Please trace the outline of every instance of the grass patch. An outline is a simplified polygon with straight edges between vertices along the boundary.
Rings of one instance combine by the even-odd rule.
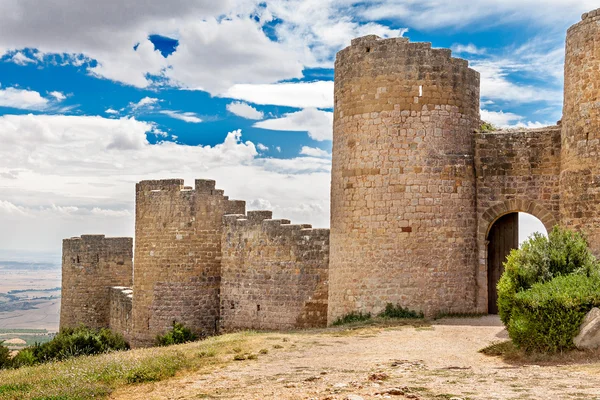
[[[337,326],[345,325],[358,322],[362,322],[370,320],[372,317],[372,313],[352,312],[350,313],[338,318],[332,325]]]
[[[400,304],[395,305],[391,303],[387,303],[385,309],[380,313],[378,315],[379,318],[402,319],[423,319],[425,315],[421,312],[418,312],[403,308]]]
[[[182,371],[211,371],[232,361],[233,348],[242,348],[247,359],[253,359],[260,349],[264,347],[264,340],[253,332],[242,332],[233,334],[209,338],[203,341],[174,346],[115,352],[92,356],[84,356],[76,358],[12,370],[0,370],[0,400],[16,399],[29,400],[56,399],[76,400],[94,398],[106,398],[115,390],[121,387],[165,380],[176,375]]]

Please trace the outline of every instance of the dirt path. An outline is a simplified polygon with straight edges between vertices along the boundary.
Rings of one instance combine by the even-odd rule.
[[[269,352],[258,359],[233,363],[209,374],[191,374],[175,378],[170,381],[127,388],[113,395],[114,399],[280,399],[350,400],[390,398],[395,399],[600,399],[600,362],[592,364],[539,366],[535,365],[510,365],[497,358],[481,355],[478,350],[492,343],[506,338],[506,333],[496,317],[484,317],[477,319],[439,320],[430,327],[398,327],[361,330],[357,333],[322,331],[288,334],[265,334],[261,339]],[[380,381],[375,378],[387,378]]]

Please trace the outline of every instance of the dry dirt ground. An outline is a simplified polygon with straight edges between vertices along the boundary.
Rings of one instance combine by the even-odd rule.
[[[542,365],[516,363],[510,364],[498,358],[481,355],[478,350],[492,343],[506,339],[506,333],[497,317],[490,316],[474,319],[439,320],[422,327],[403,326],[360,329],[355,331],[339,330],[324,330],[285,334],[257,335],[269,352],[257,359],[230,363],[217,370],[188,373],[163,382],[124,388],[113,394],[112,399],[313,399],[317,400],[404,399],[600,399],[600,359],[560,365],[555,362]]]

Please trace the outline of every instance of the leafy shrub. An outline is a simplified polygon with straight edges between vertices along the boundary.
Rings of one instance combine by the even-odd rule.
[[[187,327],[180,323],[174,321],[171,330],[164,335],[158,335],[156,338],[156,344],[159,346],[168,346],[177,344],[181,344],[191,342],[198,340],[198,336],[192,332],[190,328]]]
[[[34,364],[66,359],[84,355],[90,355],[128,349],[129,345],[120,334],[114,333],[108,329],[101,329],[97,330],[88,328],[84,326],[74,328],[63,328],[51,341],[41,344],[36,344],[20,351],[12,360],[12,366],[16,368],[24,366],[29,366]]]
[[[394,305],[391,303],[387,303],[385,310],[378,314],[378,317],[383,318],[406,319],[420,319],[424,318],[424,314],[421,312],[417,312],[403,308],[401,305]]]
[[[480,126],[480,132],[485,133],[496,131],[498,130],[498,128],[492,124],[487,122],[482,122],[482,123]]]
[[[516,294],[527,290],[537,283],[549,282],[555,277],[572,274],[591,276],[599,273],[599,267],[597,261],[590,251],[586,240],[582,234],[564,229],[557,226],[549,233],[548,238],[536,232],[520,249],[513,250],[509,255],[504,265],[505,270],[498,284],[498,307],[501,320],[506,326],[510,325],[511,315]]]
[[[573,339],[578,333],[582,322],[589,310],[600,305],[600,277],[596,276],[590,277],[583,275],[572,274],[558,277],[548,282],[535,284],[528,290],[517,293],[514,299],[511,321],[508,327],[509,334],[515,345],[527,351],[552,352],[574,348]]]
[[[36,365],[37,361],[32,349],[30,348],[25,348],[18,352],[11,361],[11,367],[16,368],[31,366]]]
[[[11,362],[10,350],[3,344],[5,342],[1,341],[0,342],[0,369],[8,368],[10,366]]]
[[[350,313],[345,315],[337,319],[332,325],[334,326],[338,326],[356,322],[361,322],[366,321],[371,319],[372,317],[371,313],[353,312]]]

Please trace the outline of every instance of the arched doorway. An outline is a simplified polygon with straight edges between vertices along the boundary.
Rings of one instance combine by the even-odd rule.
[[[544,224],[538,219],[532,215],[523,213],[513,212],[504,215],[494,221],[488,233],[487,239],[488,245],[487,253],[488,257],[487,261],[488,283],[488,313],[493,314],[498,314],[497,299],[497,284],[504,270],[503,265],[511,250],[518,248],[520,244],[526,240],[532,233],[539,232],[543,234],[547,234]]]

